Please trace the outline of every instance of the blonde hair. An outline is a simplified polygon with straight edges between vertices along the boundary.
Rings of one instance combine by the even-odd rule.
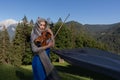
[[[46,27],[48,24],[47,20],[43,19],[45,18],[39,18],[38,16],[37,23],[38,24],[40,24],[40,22],[45,22]]]

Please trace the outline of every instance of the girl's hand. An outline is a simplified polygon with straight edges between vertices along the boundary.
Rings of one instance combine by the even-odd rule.
[[[53,41],[50,41],[47,46],[48,46],[48,48],[55,46],[54,45]]]
[[[53,47],[54,45],[53,41],[50,41],[48,44],[48,45],[42,47],[42,49],[44,49],[45,51],[45,49]]]

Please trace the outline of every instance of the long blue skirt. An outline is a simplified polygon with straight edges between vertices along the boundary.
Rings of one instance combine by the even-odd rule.
[[[34,80],[45,80],[46,79],[46,75],[43,64],[42,63],[39,57],[39,55],[34,55],[32,62],[32,68],[33,72]],[[46,49],[46,52],[49,57],[50,49]]]

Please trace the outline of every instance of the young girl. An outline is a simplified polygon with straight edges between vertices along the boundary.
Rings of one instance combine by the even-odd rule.
[[[34,80],[60,80],[60,78],[59,78],[57,74],[56,76],[56,72],[53,65],[52,64],[49,58],[50,48],[54,46],[54,38],[53,33],[49,27],[48,28],[48,24],[46,20],[45,19],[41,19],[39,17],[34,27],[33,28],[32,32],[31,33],[31,44],[32,50],[34,54],[33,60],[32,61],[32,65]],[[51,37],[49,41],[47,41],[47,45],[38,47],[35,43],[34,41],[40,36],[42,36],[42,32],[43,32],[46,31],[50,33],[51,35]]]

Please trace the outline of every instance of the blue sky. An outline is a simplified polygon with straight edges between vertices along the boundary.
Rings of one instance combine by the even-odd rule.
[[[48,18],[52,19],[50,20],[56,23],[60,16],[63,20],[64,20],[66,16],[70,13],[70,18],[69,16],[68,21],[75,20],[73,21],[77,21],[83,24],[110,24],[120,22],[120,0],[0,0],[0,21],[8,19],[12,19],[11,18],[16,20],[19,21],[26,15],[28,19],[29,20],[34,19],[32,20],[36,21],[37,17],[41,17],[46,19]]]

